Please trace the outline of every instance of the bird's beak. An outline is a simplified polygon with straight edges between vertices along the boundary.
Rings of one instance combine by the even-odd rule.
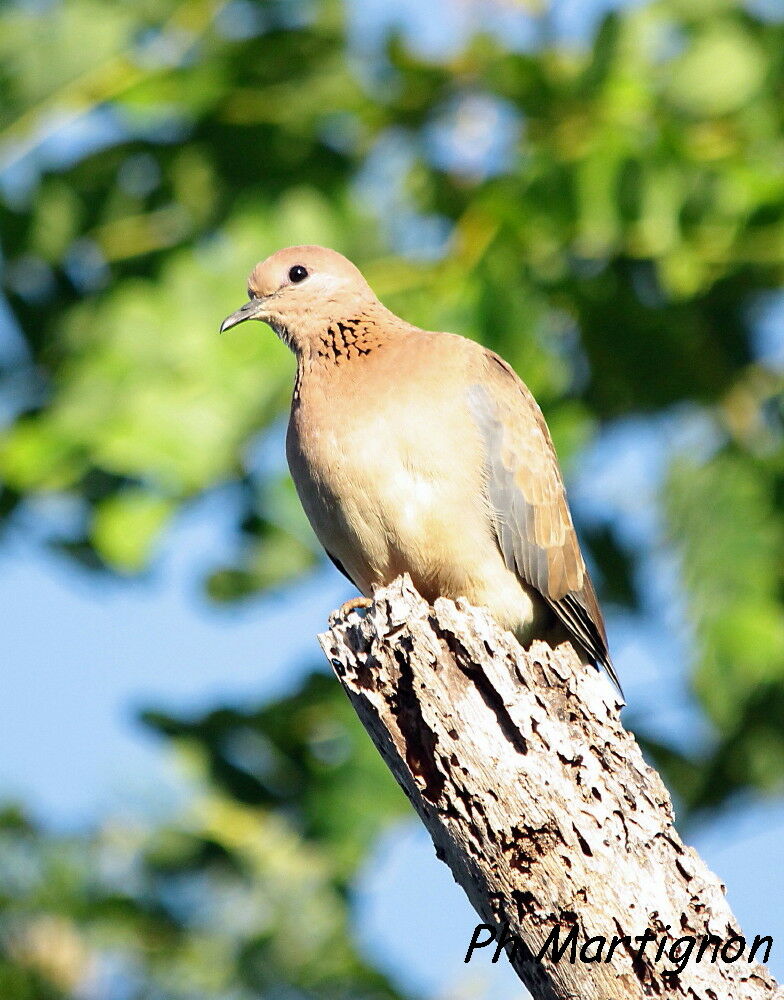
[[[239,324],[247,320],[262,318],[264,302],[264,298],[255,298],[250,300],[236,311],[225,318],[220,327],[220,334]]]

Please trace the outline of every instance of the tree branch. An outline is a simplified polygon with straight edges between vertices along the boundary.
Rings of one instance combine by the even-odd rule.
[[[523,944],[509,952],[514,968],[536,1000],[628,1000],[651,997],[747,1000],[784,996],[764,967],[748,961],[752,940],[735,962],[724,961],[738,951],[740,931],[724,897],[724,888],[692,849],[683,845],[674,827],[671,801],[657,773],[647,766],[633,737],[621,727],[615,695],[606,677],[580,663],[568,644],[554,649],[537,641],[527,653],[483,611],[442,599],[429,608],[405,576],[379,592],[364,619],[354,612],[334,619],[319,641],[368,732],[432,836],[438,857],[447,863],[484,922],[509,929]],[[561,945],[574,927],[578,961],[553,958],[552,949],[537,957],[557,928]],[[677,938],[695,938],[689,961],[677,961],[687,944],[670,953]],[[642,948],[634,939],[647,931],[656,940]],[[709,942],[700,961],[695,960],[703,938]],[[614,937],[622,939],[607,957]]]

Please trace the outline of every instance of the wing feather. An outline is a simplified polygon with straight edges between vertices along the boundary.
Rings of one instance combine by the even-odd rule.
[[[530,392],[506,361],[487,350],[482,377],[469,387],[468,402],[484,440],[488,495],[498,544],[505,562],[525,583],[536,588],[595,662],[603,666],[621,691],[620,685],[610,657],[603,617],[579,547],[554,449],[543,415]]]

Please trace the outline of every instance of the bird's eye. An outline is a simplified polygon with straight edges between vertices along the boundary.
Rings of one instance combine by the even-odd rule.
[[[303,281],[308,275],[307,269],[301,265],[295,265],[289,270],[288,277],[291,282],[296,283]]]
[[[255,292],[250,288],[247,288],[247,293],[249,300],[253,300],[257,297]]]

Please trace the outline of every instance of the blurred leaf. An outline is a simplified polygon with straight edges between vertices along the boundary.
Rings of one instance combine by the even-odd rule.
[[[340,686],[331,676],[315,672],[307,678],[297,693],[253,712],[222,708],[195,719],[183,719],[148,710],[144,717],[146,723],[172,739],[185,740],[206,756],[211,776],[218,786],[244,803],[278,807],[290,816],[304,836],[328,848],[341,882],[355,871],[373,837],[391,820],[409,812],[406,801],[368,737]]]
[[[582,533],[584,538],[594,558],[602,568],[602,588],[609,601],[631,608],[637,608],[640,603],[633,575],[634,561],[630,552],[621,545],[610,527],[602,526]]]
[[[127,490],[105,499],[97,508],[93,524],[93,542],[98,553],[109,565],[121,572],[135,572],[147,563],[155,541],[173,509],[172,503],[164,498],[156,498],[140,490]]]
[[[739,25],[727,19],[711,23],[699,33],[683,55],[675,61],[670,87],[671,97],[680,107],[698,115],[723,115],[743,107],[755,94],[763,82],[765,61],[763,53],[753,40],[752,36]]]
[[[0,983],[8,1000],[65,1000],[99,988],[101,996],[117,995],[174,1000],[209,1000],[219,995],[251,1000],[272,989],[312,1000],[394,1000],[398,995],[383,976],[362,960],[349,941],[347,900],[332,885],[330,860],[313,845],[304,844],[286,823],[266,813],[231,802],[195,786],[188,813],[152,831],[119,826],[76,838],[50,834],[30,826],[5,825],[0,831]]]

